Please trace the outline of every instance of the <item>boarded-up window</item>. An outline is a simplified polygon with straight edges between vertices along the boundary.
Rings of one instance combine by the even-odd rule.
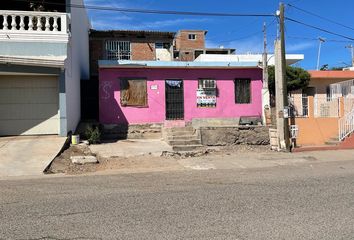
[[[121,96],[120,98],[122,107],[123,106],[130,106],[143,107],[147,107],[147,83],[146,79],[139,78],[129,79],[125,79],[125,78],[120,80],[121,86]]]
[[[249,79],[235,79],[234,83],[235,87],[235,103],[240,104],[247,104],[251,102],[251,80]]]

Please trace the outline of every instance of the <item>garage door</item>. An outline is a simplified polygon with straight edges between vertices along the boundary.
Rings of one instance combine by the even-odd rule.
[[[59,118],[58,112],[59,106],[58,101],[59,97],[58,90],[58,82],[57,77],[53,76],[0,76],[0,135],[27,135],[50,134],[59,134]]]

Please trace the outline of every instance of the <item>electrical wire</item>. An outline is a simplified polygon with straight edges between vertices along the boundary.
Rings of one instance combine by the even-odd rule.
[[[341,37],[349,40],[354,41],[354,38],[353,37],[349,37],[341,34],[330,31],[322,28],[305,23],[291,18],[286,17],[285,19],[289,21],[297,23],[308,27],[311,28],[327,33],[333,35]]]
[[[332,23],[345,28],[349,29],[354,30],[354,28],[343,24],[328,18],[321,16],[317,14],[304,9],[300,8],[289,3],[287,5],[293,8],[303,12],[310,15],[314,16],[321,19]]]
[[[318,41],[320,39],[316,38],[306,37],[290,36],[287,36],[287,38],[296,39],[310,40],[314,41]],[[331,42],[346,43],[353,43],[353,41],[349,41],[336,39],[327,39],[326,37],[325,41],[327,42]]]
[[[90,10],[113,11],[131,13],[155,14],[172,15],[182,15],[199,16],[222,17],[274,17],[274,14],[259,14],[253,13],[255,14],[232,13],[208,12],[197,12],[183,11],[161,10],[145,9],[125,8],[113,7],[109,7],[90,5],[68,4],[54,3],[38,1],[33,1],[31,2],[52,5],[61,5],[70,7],[75,8],[84,8]],[[12,0],[19,2],[27,2],[27,0]]]
[[[255,35],[263,33],[263,28],[262,30],[254,32],[250,34],[246,35],[245,36],[233,39],[225,40],[226,41],[221,41],[218,43],[228,43],[240,40],[246,39]],[[275,21],[276,23],[276,17],[271,23],[267,25],[268,28],[273,25],[274,25]]]

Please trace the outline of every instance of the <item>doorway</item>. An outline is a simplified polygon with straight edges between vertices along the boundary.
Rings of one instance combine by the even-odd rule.
[[[165,83],[166,108],[166,120],[183,120],[184,118],[184,95],[183,80],[173,79],[169,80],[166,80]]]

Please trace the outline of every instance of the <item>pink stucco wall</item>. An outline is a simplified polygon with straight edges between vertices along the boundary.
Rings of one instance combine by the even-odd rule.
[[[99,75],[100,86],[99,91],[99,114],[100,122],[105,124],[122,123],[136,124],[147,123],[163,123],[165,120],[165,79],[184,79],[184,97],[185,121],[190,121],[194,118],[230,118],[244,116],[261,116],[261,102],[262,74],[261,69],[162,69],[133,69],[131,68],[127,69],[114,68],[110,69],[101,69]],[[148,99],[148,107],[144,108],[130,107],[122,107],[120,104],[120,84],[119,79],[127,77],[143,77],[147,79]],[[196,93],[199,78],[212,78],[217,80],[218,95],[217,100],[216,108],[197,108]],[[235,104],[234,83],[235,78],[251,78],[251,104]],[[157,90],[152,90],[150,85],[157,85]]]

